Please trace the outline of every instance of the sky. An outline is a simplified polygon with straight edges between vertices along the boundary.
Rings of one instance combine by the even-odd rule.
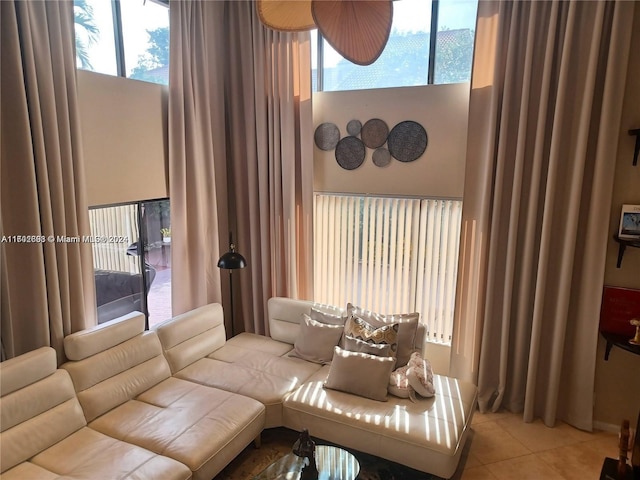
[[[121,0],[123,24],[123,34],[125,41],[125,61],[128,74],[137,63],[138,56],[145,52],[148,39],[146,31],[168,25],[168,8],[148,0]],[[93,7],[95,21],[101,32],[100,41],[89,50],[94,71],[116,75],[115,54],[111,0],[86,0]],[[431,13],[431,0],[398,0],[393,2],[394,16],[392,31],[407,32],[426,32],[430,31]],[[451,29],[468,28],[475,29],[477,0],[440,0],[439,26]],[[332,67],[342,58],[328,45],[325,51],[325,67]],[[312,59],[312,68],[316,68],[315,54]],[[314,43],[317,37],[314,31],[311,38]]]

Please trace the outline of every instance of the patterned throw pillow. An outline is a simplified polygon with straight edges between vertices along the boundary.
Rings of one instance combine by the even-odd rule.
[[[361,318],[367,322],[375,328],[390,324],[399,324],[397,340],[397,367],[403,366],[407,364],[411,355],[415,349],[419,318],[419,313],[389,314],[385,315],[366,310],[348,303],[346,311],[348,318],[354,316]]]
[[[344,335],[344,349],[348,351],[355,352],[364,353],[382,357],[386,357],[391,356],[391,349],[392,345],[386,344],[376,344],[364,341],[353,337],[349,335]]]
[[[397,343],[399,324],[388,324],[377,328],[373,326],[366,321],[352,314],[347,320],[344,329],[344,334],[345,338],[348,336],[373,344],[384,344],[391,345],[391,355],[394,356],[397,349]]]

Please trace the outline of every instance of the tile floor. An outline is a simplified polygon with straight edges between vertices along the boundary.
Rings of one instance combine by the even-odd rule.
[[[501,413],[482,414],[476,411],[472,423],[473,434],[462,469],[455,473],[454,480],[590,480],[598,480],[604,458],[609,457],[617,458],[618,433],[596,431],[592,433],[582,431],[565,424],[559,424],[552,428],[547,428],[540,419],[532,423],[523,423],[521,414]]]

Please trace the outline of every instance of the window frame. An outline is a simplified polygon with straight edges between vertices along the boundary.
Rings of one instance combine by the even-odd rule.
[[[436,55],[440,0],[431,0],[431,16],[429,42],[429,53],[427,71],[427,83],[423,85],[435,85]],[[319,29],[317,31],[316,74],[316,92],[324,92],[324,38]],[[475,40],[472,48],[475,48]],[[352,91],[350,90],[338,90],[341,91]],[[477,12],[476,17],[477,20]]]
[[[117,77],[128,78],[126,68],[124,39],[121,4],[121,0],[111,0],[111,5],[114,40],[114,44],[116,67]],[[165,7],[169,10],[170,6],[169,0],[147,0]],[[76,65],[76,69],[83,69],[81,68]]]

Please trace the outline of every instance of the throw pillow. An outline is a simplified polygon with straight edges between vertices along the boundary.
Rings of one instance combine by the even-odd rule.
[[[342,346],[344,347],[346,338],[348,336],[370,343],[377,344],[383,344],[390,345],[391,355],[395,357],[395,353],[397,349],[398,330],[399,328],[398,324],[388,324],[376,328],[358,316],[350,315],[347,320],[344,329],[344,334]]]
[[[371,343],[355,338],[350,335],[345,335],[344,340],[344,349],[348,351],[355,352],[365,353],[377,356],[388,357],[386,356],[391,356],[391,345],[387,344],[377,344]]]
[[[388,391],[393,395],[403,398],[409,398],[413,401],[416,400],[415,395],[416,393],[423,397],[431,397],[435,395],[435,388],[433,384],[433,374],[431,365],[429,360],[423,358],[419,352],[414,352],[411,357],[407,365],[394,370],[390,376]]]
[[[300,358],[311,362],[323,364],[330,363],[333,356],[333,349],[338,343],[342,335],[343,327],[339,325],[326,325],[312,319],[304,313],[303,320],[300,324],[300,331],[295,341],[293,350],[288,356]]]
[[[398,345],[396,354],[398,367],[403,366],[407,364],[411,355],[415,349],[415,344],[417,333],[419,318],[419,312],[400,314],[384,315],[366,310],[348,303],[347,306],[347,320],[354,315],[366,321],[374,327],[380,327],[390,324],[399,324],[397,340]]]
[[[323,387],[349,393],[380,401],[386,401],[389,378],[395,362],[394,357],[379,357],[363,353],[349,352],[336,346],[334,352],[329,373]]]
[[[411,387],[409,384],[406,373],[409,367],[405,365],[405,366],[398,368],[391,373],[389,381],[388,392],[393,395],[402,398],[409,398],[412,394]]]
[[[336,314],[323,311],[315,307],[311,307],[309,315],[311,319],[315,320],[324,324],[345,326],[344,325],[347,317],[340,314],[338,309],[336,309]]]

